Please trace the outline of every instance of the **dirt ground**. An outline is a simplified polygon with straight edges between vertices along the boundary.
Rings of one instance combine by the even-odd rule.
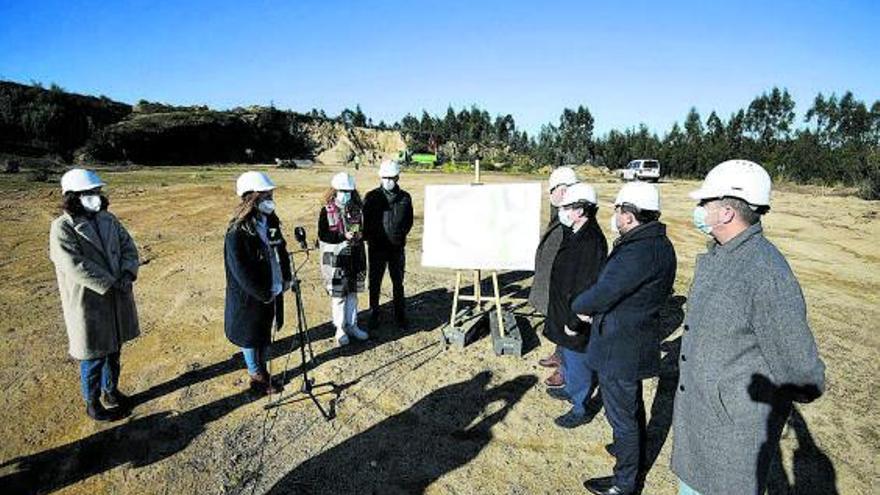
[[[407,248],[407,297],[412,326],[404,335],[386,320],[370,341],[338,350],[332,345],[328,299],[321,289],[317,259],[298,256],[305,308],[317,362],[310,371],[316,382],[336,384],[316,389],[318,403],[336,418],[326,422],[313,402],[300,395],[271,410],[249,394],[241,355],[223,336],[224,277],[221,239],[235,202],[234,179],[244,168],[229,166],[103,171],[112,208],[136,239],[144,264],[135,287],[143,334],[124,348],[121,388],[138,403],[131,418],[101,426],[85,417],[75,361],[69,358],[53,268],[47,256],[47,234],[59,197],[56,184],[27,182],[25,175],[0,177],[0,386],[4,391],[0,415],[0,489],[5,493],[52,492],[75,494],[112,493],[424,493],[497,494],[583,493],[582,479],[610,473],[614,460],[604,451],[612,432],[600,410],[591,423],[569,432],[552,423],[567,408],[546,396],[540,382],[546,374],[535,362],[552,347],[526,330],[528,353],[522,358],[494,355],[488,335],[461,349],[440,346],[439,329],[449,315],[453,272],[420,267],[421,208],[425,184],[469,183],[471,176],[405,173],[401,184],[414,195],[417,220]],[[781,460],[774,472],[773,493],[879,493],[878,373],[880,369],[880,203],[824,194],[815,189],[778,192],[765,225],[769,238],[783,250],[804,288],[812,327],[827,368],[827,395],[812,404],[799,406],[784,437]],[[646,383],[651,467],[645,493],[677,494],[676,479],[668,468],[673,434],[670,429],[681,313],[696,256],[705,246],[705,238],[690,225],[692,204],[686,195],[697,183],[676,181],[660,184],[665,220],[680,259],[675,293],[663,315],[667,333],[662,374]],[[320,196],[338,167],[321,166],[308,170],[268,170],[279,186],[275,197],[290,240],[293,226],[304,225],[314,241]],[[274,346],[273,372],[287,368],[288,394],[300,388],[298,339],[293,338],[293,297],[288,295],[288,323]],[[504,293],[521,293],[532,281],[526,273],[503,274]],[[620,186],[614,179],[596,176],[600,200],[606,206]],[[374,168],[356,172],[362,193],[378,184]],[[543,178],[488,174],[485,182],[537,181]],[[607,226],[610,208],[600,208],[600,226]],[[539,320],[521,315],[523,326],[537,325]],[[386,279],[385,302],[391,293]]]

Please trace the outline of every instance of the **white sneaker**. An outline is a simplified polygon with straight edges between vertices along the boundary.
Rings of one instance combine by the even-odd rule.
[[[369,337],[368,333],[357,326],[357,323],[348,327],[347,333],[351,336],[359,340],[363,341],[368,339]]]
[[[343,331],[337,330],[335,337],[338,347],[342,347],[348,345],[350,341],[349,336]]]

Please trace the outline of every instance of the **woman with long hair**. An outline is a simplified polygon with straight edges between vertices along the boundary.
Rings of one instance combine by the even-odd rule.
[[[55,267],[69,344],[69,354],[80,362],[81,386],[88,416],[98,421],[115,420],[127,415],[130,406],[128,397],[118,390],[122,343],[139,336],[139,326],[132,285],[137,277],[139,265],[138,251],[132,238],[116,217],[108,211],[109,202],[102,189],[105,184],[94,171],[73,168],[61,177],[62,196],[61,214],[52,222],[49,239],[49,255]]]
[[[230,341],[241,348],[250,379],[251,390],[258,394],[272,394],[281,391],[281,385],[272,381],[267,366],[272,325],[280,329],[283,323],[283,291],[289,288],[292,277],[289,254],[286,249],[286,242],[281,232],[281,223],[275,212],[273,193],[275,185],[265,173],[252,171],[243,173],[237,180],[237,193],[241,200],[230,222],[225,236],[224,255],[227,286],[225,308],[225,334]]]
[[[348,345],[350,336],[361,341],[369,338],[368,334],[359,327],[357,319],[357,293],[364,291],[366,275],[366,258],[362,235],[363,220],[362,215],[362,201],[356,189],[354,178],[347,173],[341,172],[332,177],[331,187],[324,195],[318,222],[318,235],[320,243],[322,277],[327,291],[331,298],[331,312],[336,341],[339,346]]]

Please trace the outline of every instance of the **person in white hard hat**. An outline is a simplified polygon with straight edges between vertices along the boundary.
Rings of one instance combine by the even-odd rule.
[[[283,291],[290,286],[292,279],[290,261],[279,219],[275,211],[274,193],[275,185],[265,173],[250,171],[242,174],[236,181],[236,193],[240,199],[226,232],[224,246],[224,256],[226,277],[225,320],[224,332],[230,341],[241,348],[250,380],[250,388],[255,394],[264,395],[280,392],[282,385],[273,381],[267,366],[269,356],[273,323],[279,330],[283,324]]]
[[[357,318],[358,306],[357,293],[364,290],[366,274],[366,262],[365,249],[362,237],[363,229],[362,202],[356,188],[354,178],[345,172],[340,172],[331,179],[331,187],[324,195],[322,208],[319,214],[318,227],[321,255],[321,270],[326,290],[331,298],[331,312],[336,341],[339,346],[348,345],[351,336],[358,340],[367,340],[370,335],[359,327]]]
[[[565,166],[554,169],[550,176],[548,190],[550,198],[550,219],[536,250],[535,261],[535,271],[528,299],[531,306],[544,316],[548,315],[550,276],[553,264],[563,239],[563,226],[559,221],[558,208],[569,187],[579,182],[573,169]],[[544,382],[547,387],[561,387],[565,384],[561,366],[561,350],[558,345],[551,354],[539,360],[539,365],[553,369],[554,371]]]
[[[588,289],[597,279],[606,259],[608,250],[606,239],[596,220],[598,205],[596,192],[590,184],[579,183],[569,186],[559,205],[558,218],[564,229],[564,237],[551,268],[548,311],[544,326],[544,335],[561,348],[563,375],[565,379],[564,389],[548,388],[547,393],[552,397],[572,403],[572,409],[555,420],[557,424],[565,428],[573,427],[583,422],[586,415],[585,405],[591,396],[596,384],[595,373],[586,361],[586,350],[589,327],[587,323],[580,320],[570,307],[573,297]]]
[[[824,367],[807,320],[806,305],[800,285],[781,252],[764,236],[761,217],[769,211],[772,185],[770,176],[759,164],[744,160],[727,160],[709,171],[700,188],[689,195],[697,203],[693,215],[694,227],[712,238],[707,253],[698,255],[684,323],[679,365],[680,379],[674,402],[672,469],[680,480],[682,494],[723,494],[764,493],[770,461],[777,456],[779,438],[794,401],[809,402],[824,392]]]
[[[672,293],[677,263],[675,251],[666,233],[666,226],[659,221],[661,212],[659,192],[653,184],[637,182],[624,185],[616,197],[612,227],[619,235],[597,282],[574,299],[571,309],[591,324],[587,349],[586,362],[597,374],[606,417],[613,430],[613,451],[616,461],[612,476],[596,477],[586,480],[583,485],[594,494],[611,495],[638,493],[645,475],[642,469],[645,458],[646,434],[646,417],[642,394],[642,380],[657,375],[660,367],[660,311]]]
[[[88,416],[99,421],[116,420],[128,414],[131,405],[129,398],[118,390],[122,344],[139,336],[139,323],[133,292],[133,282],[137,279],[139,264],[137,247],[128,232],[114,215],[108,211],[109,202],[102,189],[106,185],[94,171],[73,168],[61,177],[62,196],[61,213],[51,224],[49,240],[49,254],[55,268],[69,343],[69,354],[80,362],[81,386]]]
[[[406,331],[408,326],[405,308],[404,289],[403,281],[405,270],[405,250],[406,238],[413,225],[413,213],[412,200],[409,194],[399,186],[400,166],[396,161],[387,160],[381,163],[379,170],[380,186],[366,193],[364,204],[364,238],[368,246],[369,293],[370,315],[368,325],[370,332],[379,326],[379,299],[382,280],[387,266],[392,283],[393,304],[395,320],[399,329]]]

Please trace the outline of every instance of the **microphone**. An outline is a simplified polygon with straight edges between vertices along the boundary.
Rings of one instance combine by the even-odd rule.
[[[296,240],[300,246],[303,250],[308,250],[308,247],[306,237],[306,232],[303,226],[297,226],[294,230],[294,236]]]

